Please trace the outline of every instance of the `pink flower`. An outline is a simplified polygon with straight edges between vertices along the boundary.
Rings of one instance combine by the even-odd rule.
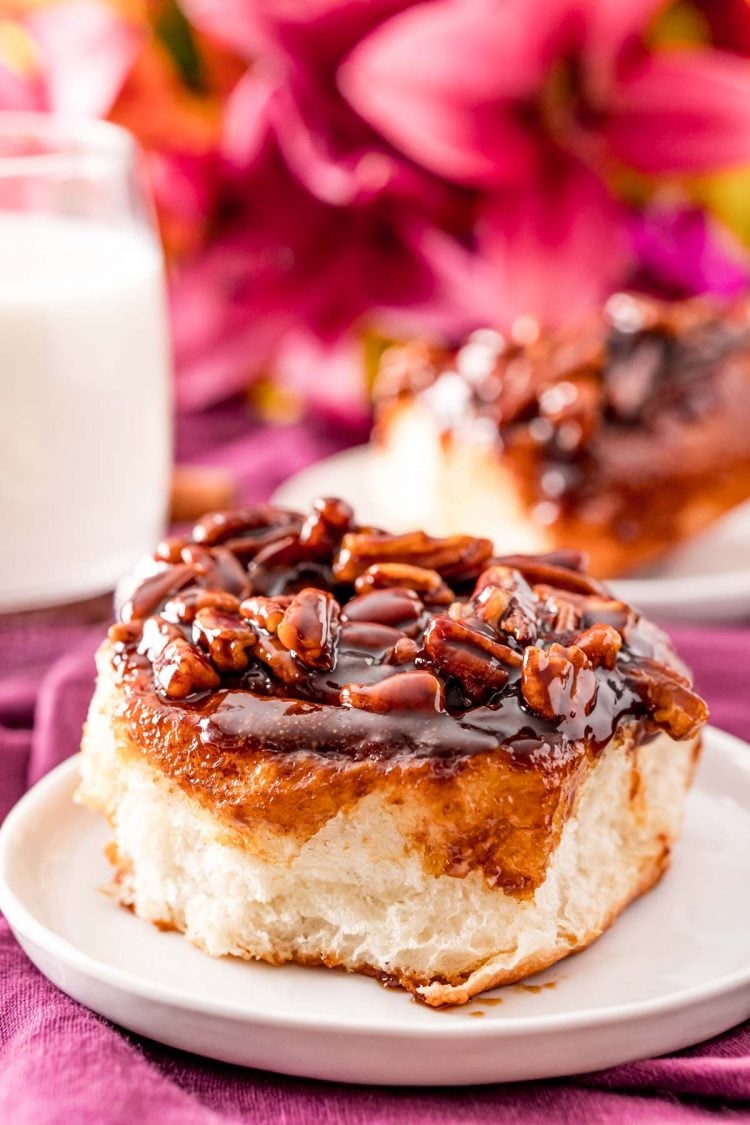
[[[222,231],[197,259],[177,276],[173,290],[173,321],[180,378],[177,391],[182,405],[193,408],[244,388],[253,377],[268,369],[283,352],[290,367],[288,350],[294,340],[310,334],[320,341],[318,356],[326,349],[342,349],[345,336],[366,318],[397,321],[402,330],[417,330],[441,304],[449,305],[450,281],[441,275],[455,264],[418,209],[385,195],[344,208],[320,201],[291,175],[274,144],[255,160],[251,173],[226,177],[222,209],[226,215]]]
[[[626,264],[625,218],[608,185],[620,169],[628,166],[646,173],[677,173],[729,166],[750,160],[750,64],[735,55],[710,49],[648,51],[641,32],[661,4],[656,0],[487,0],[431,0],[401,12],[374,30],[341,64],[338,85],[352,106],[399,151],[438,176],[482,191],[477,230],[479,251],[495,267],[497,306],[504,320],[528,311],[553,321],[569,316],[606,292]]]
[[[750,261],[746,252],[703,211],[695,207],[669,207],[653,205],[631,220],[630,231],[638,270],[631,283],[636,287],[654,291],[663,296],[679,298],[707,292],[728,299],[737,297],[747,289],[750,278]]]
[[[407,5],[409,0],[257,0],[252,5],[238,0],[187,0],[185,7],[198,25],[216,35],[253,61],[253,66],[236,97],[261,109],[263,125],[273,135],[287,164],[310,192],[329,204],[342,205],[372,196],[393,185],[415,193],[428,191],[432,177],[409,166],[341,97],[336,87],[336,75],[342,59],[372,28]],[[246,133],[251,135],[253,152],[259,138],[259,118],[236,112],[230,104],[228,118],[228,144],[231,151],[242,151],[246,146]]]
[[[15,73],[0,60],[0,108],[41,110],[48,109],[77,115],[102,116],[109,111],[142,45],[143,33],[127,21],[102,0],[62,0],[58,3],[30,8],[22,23],[34,47],[37,56],[35,68],[22,74]]]

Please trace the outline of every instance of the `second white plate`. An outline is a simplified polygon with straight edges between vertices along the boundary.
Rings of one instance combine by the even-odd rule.
[[[671,553],[662,563],[641,576],[609,583],[619,596],[653,616],[666,620],[738,620],[750,616],[750,504],[745,504],[731,513],[702,535]],[[398,526],[389,509],[388,500],[374,488],[369,446],[358,446],[317,462],[287,480],[275,493],[274,502],[294,508],[303,508],[318,495],[339,495],[353,505],[361,522],[387,527],[395,531],[409,530]]]
[[[592,1070],[677,1049],[719,1033],[750,1016],[750,899],[745,892],[750,841],[750,747],[725,734],[709,729],[704,754],[688,804],[686,827],[669,873],[655,890],[633,905],[596,944],[529,982],[495,991],[462,1008],[440,1012],[422,1007],[366,978],[320,969],[269,966],[207,957],[175,933],[163,933],[121,909],[97,890],[110,876],[101,850],[108,833],[100,819],[71,802],[78,775],[75,758],[38,783],[9,816],[0,832],[0,906],[30,959],[60,988],[95,1011],[136,1032],[166,1044],[233,1063],[315,1078],[378,1084],[456,1085],[549,1077]]]

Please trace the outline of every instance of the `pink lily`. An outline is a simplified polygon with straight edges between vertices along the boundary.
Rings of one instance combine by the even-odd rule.
[[[102,116],[109,111],[143,43],[143,33],[101,0],[62,0],[56,4],[31,7],[21,21],[38,52],[38,69],[27,75],[16,76],[13,84],[0,60],[0,108],[48,109],[77,115]]]
[[[714,49],[648,51],[641,32],[661,5],[655,0],[544,0],[430,0],[400,13],[374,30],[341,64],[338,85],[352,106],[400,152],[439,176],[483,191],[478,230],[478,249],[495,268],[498,306],[504,319],[529,311],[555,322],[600,297],[625,266],[624,215],[607,187],[612,176],[624,166],[650,173],[698,171],[750,161],[750,62]]]

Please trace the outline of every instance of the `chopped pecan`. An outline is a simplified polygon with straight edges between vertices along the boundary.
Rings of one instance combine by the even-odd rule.
[[[366,532],[350,532],[345,535],[334,561],[334,577],[341,582],[353,582],[372,565],[383,562],[404,563],[438,571],[444,577],[462,580],[476,576],[491,556],[492,546],[490,540],[458,535],[445,538],[433,538],[420,531],[394,536],[382,532],[370,531]]]
[[[253,652],[254,656],[269,668],[272,673],[283,683],[288,686],[296,685],[307,679],[310,673],[299,665],[294,657],[279,640],[276,636],[259,633]]]
[[[611,670],[615,667],[618,654],[622,646],[622,637],[611,625],[597,623],[578,635],[575,640],[575,645],[582,650],[589,659],[593,667],[604,667]]]
[[[419,645],[415,640],[406,636],[404,636],[399,639],[386,656],[384,662],[395,665],[401,665],[413,662],[419,651]]]
[[[195,542],[207,546],[212,546],[242,537],[247,537],[251,547],[253,539],[258,539],[270,531],[277,531],[281,528],[300,525],[302,518],[298,514],[266,505],[257,506],[226,511],[214,511],[202,517],[192,529],[192,536]]]
[[[445,583],[439,573],[435,570],[403,563],[378,563],[370,566],[355,579],[354,586],[358,594],[365,594],[377,589],[398,587],[410,589],[421,596],[424,601],[432,605],[449,604],[453,599],[454,593]]]
[[[545,587],[537,586],[533,589],[548,612],[552,613],[551,629],[552,633],[572,633],[580,629],[582,621],[582,614],[580,608],[573,603],[569,598],[562,595],[557,591],[546,587],[547,592],[545,595]]]
[[[278,596],[273,598],[257,595],[246,599],[240,603],[239,610],[241,615],[269,633],[275,634],[287,608],[291,604],[292,596]]]
[[[509,647],[497,642],[449,616],[439,616],[432,619],[425,633],[423,644],[424,656],[419,657],[443,675],[455,678],[460,684],[467,698],[474,703],[484,702],[496,691],[503,687],[509,676],[508,667],[520,666],[522,657]]]
[[[207,590],[197,587],[192,587],[178,594],[167,602],[162,610],[163,616],[172,621],[191,624],[199,610],[206,609],[212,609],[222,613],[234,614],[238,612],[240,603],[238,598],[233,595],[220,590]]]
[[[178,639],[185,639],[184,634],[179,625],[159,615],[155,615],[146,619],[143,625],[138,647],[139,653],[146,655],[152,662],[164,649],[171,640]]]
[[[174,700],[185,699],[196,693],[212,690],[219,686],[220,678],[207,657],[198,648],[182,637],[171,640],[155,658],[153,664],[155,682],[160,692],[168,698]]]
[[[330,593],[314,588],[306,588],[294,596],[277,628],[277,634],[280,641],[305,666],[321,670],[331,670],[335,663],[335,646],[338,634],[339,605]]]
[[[299,535],[299,543],[316,555],[329,556],[352,525],[354,514],[350,506],[344,500],[333,498],[319,498],[313,501],[312,509],[302,525]]]
[[[383,654],[394,647],[401,639],[406,639],[401,631],[391,626],[370,622],[354,622],[342,621],[340,629],[339,647],[341,651],[358,652],[365,654],[378,653]]]
[[[194,573],[191,566],[184,563],[162,566],[155,572],[128,584],[128,592],[122,597],[122,587],[118,591],[117,602],[118,614],[122,622],[143,620],[158,610],[162,603],[194,580]]]
[[[578,627],[587,627],[600,623],[611,625],[627,639],[625,634],[636,619],[635,612],[623,602],[606,595],[587,595],[570,591],[564,591],[564,600],[579,610],[580,619]],[[534,591],[540,599],[548,602],[557,601],[562,594],[558,587],[542,583],[534,586]]]
[[[479,577],[470,604],[478,614],[486,606],[487,620],[489,624],[493,609],[502,605],[502,594],[494,595],[484,593],[489,587],[509,593],[508,607],[496,626],[492,626],[499,632],[503,632],[512,636],[521,644],[526,645],[535,641],[538,633],[538,607],[535,595],[525,578],[519,571],[507,566],[498,564],[487,568]]]
[[[708,709],[704,701],[678,673],[649,659],[644,659],[626,666],[625,675],[628,682],[647,707],[653,712],[652,717],[655,724],[664,730],[675,740],[685,740],[695,736],[708,719]]]
[[[183,548],[182,556],[185,563],[191,566],[198,584],[204,587],[227,592],[241,599],[250,593],[250,586],[245,568],[230,550],[222,546],[213,547],[209,549],[195,544],[191,544]]]
[[[135,643],[140,639],[142,632],[142,623],[134,621],[127,623],[118,621],[111,625],[108,630],[108,640],[117,652]]]
[[[159,543],[154,553],[154,559],[172,564],[176,564],[182,561],[182,551],[187,546],[189,541],[183,537],[167,537]]]
[[[521,573],[530,585],[544,585],[560,590],[583,594],[594,594],[607,597],[608,593],[605,587],[597,580],[591,576],[565,565],[555,565],[547,561],[553,555],[539,556],[510,555],[492,559],[493,569],[497,566],[508,567]]]
[[[584,652],[575,646],[565,647],[554,642],[546,649],[535,646],[527,647],[524,652],[521,685],[523,697],[528,706],[543,717],[551,721],[564,718],[572,719],[589,713],[595,701],[597,689],[596,676],[590,661]]]
[[[250,661],[250,653],[257,640],[257,634],[248,624],[237,617],[211,608],[202,608],[196,613],[193,625],[193,640],[208,651],[213,664],[221,671],[234,672],[245,671]]]
[[[501,628],[501,624],[509,608],[513,593],[511,588],[495,585],[485,585],[472,603],[472,608],[477,617],[486,622],[494,631],[499,632]]]
[[[394,587],[390,589],[375,591],[352,599],[344,605],[341,618],[350,621],[366,621],[393,626],[407,633],[418,631],[424,607],[419,597],[410,589]]]
[[[355,708],[383,714],[397,712],[435,713],[444,711],[444,689],[439,679],[427,671],[409,671],[396,674],[375,684],[347,684],[341,690],[341,703]]]

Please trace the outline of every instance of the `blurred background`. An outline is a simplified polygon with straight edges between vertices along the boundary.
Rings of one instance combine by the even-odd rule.
[[[404,0],[55,0],[5,0],[0,7],[0,108],[102,116],[135,132],[146,152],[169,271],[178,409],[195,413],[239,394],[253,416],[287,424],[311,411],[354,427],[366,417],[367,379],[384,341],[417,333],[460,334],[483,323],[505,325],[524,312],[558,324],[618,287],[635,284],[673,297],[708,291],[731,297],[746,287],[750,238],[750,6],[743,0],[631,0],[525,0],[410,3]]]
[[[616,289],[632,287],[672,299],[707,293],[731,301],[747,289],[750,243],[750,5],[743,0],[506,0],[79,0],[4,0],[0,7],[0,109],[104,118],[133,132],[143,147],[167,268],[177,427],[176,459],[202,469],[178,480],[173,515],[225,504],[232,494],[260,500],[303,465],[368,438],[372,376],[385,346],[406,338],[457,339],[479,326],[507,329],[521,316],[533,316],[544,326],[569,328]]]

